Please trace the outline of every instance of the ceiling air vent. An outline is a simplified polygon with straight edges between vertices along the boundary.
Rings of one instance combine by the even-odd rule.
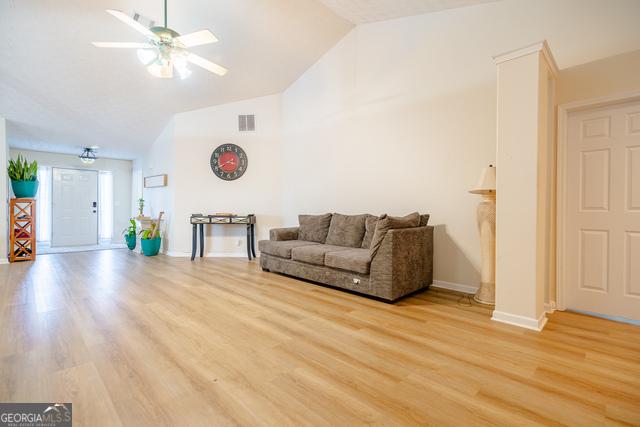
[[[238,116],[239,122],[239,131],[242,132],[251,132],[255,131],[255,115],[240,115]]]

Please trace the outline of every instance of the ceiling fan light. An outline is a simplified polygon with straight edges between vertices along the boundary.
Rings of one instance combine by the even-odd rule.
[[[145,65],[148,65],[157,58],[157,51],[156,53],[154,49],[138,49],[137,52],[137,56],[140,62]]]
[[[160,78],[171,78],[173,75],[172,69],[173,67],[169,64],[164,64],[162,65],[157,63],[157,61],[148,65],[147,68],[148,71],[152,76]]]
[[[178,64],[176,64],[175,67],[181,79],[185,79],[189,77],[192,73],[192,72],[186,65],[184,66],[178,66]]]

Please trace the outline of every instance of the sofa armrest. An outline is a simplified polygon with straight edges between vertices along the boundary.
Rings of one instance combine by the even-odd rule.
[[[389,300],[394,300],[431,284],[433,276],[433,226],[423,226],[421,227],[389,230],[376,254],[372,260],[370,274],[371,286],[377,288],[379,292],[386,294]]]
[[[269,234],[271,242],[272,241],[298,240],[299,227],[289,227],[285,228],[279,228],[271,229]]]

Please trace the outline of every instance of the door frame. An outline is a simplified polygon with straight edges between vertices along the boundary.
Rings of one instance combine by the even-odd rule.
[[[95,169],[87,169],[68,167],[63,167],[51,166],[51,204],[52,202],[51,211],[51,241],[50,243],[51,247],[54,247],[54,234],[55,230],[53,216],[54,218],[54,214],[53,203],[54,197],[53,193],[54,189],[54,178],[53,180],[54,169],[72,170],[76,171],[87,172],[96,172],[96,190],[99,198],[99,170]],[[99,244],[99,207],[96,217],[96,245]]]
[[[594,108],[610,106],[629,102],[640,101],[640,91],[632,91],[611,95],[566,103],[558,106],[557,171],[557,215],[556,219],[557,227],[556,243],[557,247],[556,262],[556,310],[566,310],[566,270],[565,266],[566,240],[566,197],[567,189],[566,176],[567,168],[568,122],[570,113]]]

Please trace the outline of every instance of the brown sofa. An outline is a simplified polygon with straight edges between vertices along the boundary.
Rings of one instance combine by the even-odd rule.
[[[263,270],[281,273],[372,296],[389,301],[394,301],[413,292],[427,287],[432,283],[433,259],[433,227],[427,225],[429,215],[415,215],[415,223],[408,226],[406,222],[394,222],[392,217],[388,217],[392,222],[384,222],[388,231],[374,215],[343,215],[339,214],[311,215],[300,215],[300,226],[270,230],[270,240],[259,241],[260,263]]]

